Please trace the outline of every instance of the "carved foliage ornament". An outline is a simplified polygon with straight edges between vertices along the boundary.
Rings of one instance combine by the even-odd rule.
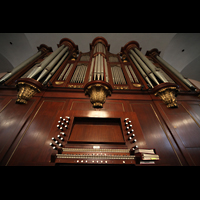
[[[175,87],[166,87],[168,88],[164,88],[160,90],[153,95],[158,96],[159,96],[167,106],[168,108],[177,107],[178,107],[177,101],[176,98],[178,91],[179,90]]]
[[[90,100],[93,105],[94,108],[98,107],[102,108],[104,103],[105,103],[106,99],[107,96],[112,94],[111,93],[110,89],[106,86],[101,84],[95,84],[93,85],[88,86],[86,90],[85,89],[85,94],[90,96]]]
[[[33,97],[33,95],[39,92],[41,92],[40,89],[39,89],[33,85],[29,83],[22,82],[18,82],[16,86],[17,86],[19,92],[18,93],[16,103],[23,104],[27,104],[27,101]]]

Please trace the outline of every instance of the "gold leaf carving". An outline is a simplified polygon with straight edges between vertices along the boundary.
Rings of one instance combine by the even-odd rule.
[[[90,100],[93,105],[94,108],[98,107],[102,108],[104,103],[105,103],[106,99],[107,96],[112,94],[111,93],[111,92],[108,87],[100,84],[96,84],[88,86],[86,90],[85,89],[85,94],[90,96]]]
[[[177,102],[176,97],[178,90],[176,87],[166,87],[168,88],[164,88],[160,90],[153,95],[158,96],[159,96],[167,106],[168,108],[177,107],[178,107],[178,106]]]
[[[22,82],[18,82],[17,85],[17,87],[19,91],[17,97],[16,103],[23,104],[27,104],[27,101],[32,98],[34,94],[41,92],[40,89],[39,89],[33,85],[28,83]]]

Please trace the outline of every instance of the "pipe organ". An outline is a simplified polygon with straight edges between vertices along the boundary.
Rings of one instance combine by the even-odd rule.
[[[87,65],[77,65],[77,66],[71,79],[70,83],[83,83],[84,81],[87,69]]]
[[[91,51],[84,53],[78,50],[78,45],[68,38],[61,39],[55,50],[42,43],[38,48],[38,52],[16,67],[0,79],[0,161],[1,165],[50,165],[124,165],[137,166],[144,165],[168,165],[185,166],[200,165],[200,98],[200,90],[162,58],[159,56],[160,52],[156,48],[147,51],[145,55],[141,53],[141,48],[138,42],[130,41],[121,48],[120,53],[116,54],[109,52],[110,46],[104,37],[96,37],[89,46]],[[156,150],[161,160],[139,162],[132,153],[135,149],[152,149]]]
[[[111,66],[111,70],[113,79],[113,83],[116,84],[126,84],[126,81],[122,70],[120,66],[118,66],[114,65],[116,66]]]

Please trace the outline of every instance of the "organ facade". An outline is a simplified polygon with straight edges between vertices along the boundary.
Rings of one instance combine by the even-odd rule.
[[[80,52],[77,45],[71,40],[67,38],[61,39],[55,51],[43,43],[38,48],[38,52],[16,67],[0,79],[0,162],[2,166],[35,165],[53,166],[58,165],[127,165],[138,166],[143,165],[131,154],[131,150],[139,148],[154,148],[160,159],[152,164],[156,166],[162,165],[187,166],[200,165],[200,89],[184,77],[160,56],[160,52],[157,48],[147,51],[145,55],[141,53],[141,47],[137,41],[131,41],[124,45],[118,54],[114,54],[109,51],[110,46],[105,38],[97,37],[91,43],[89,52]],[[146,165],[153,165],[147,161]]]

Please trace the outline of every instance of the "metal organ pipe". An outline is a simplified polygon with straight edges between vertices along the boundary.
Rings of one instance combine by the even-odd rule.
[[[36,64],[24,74],[20,77],[22,78],[27,78],[28,75],[36,68],[41,64],[39,63],[37,64]]]
[[[188,86],[194,88],[194,86],[185,78],[174,68],[172,66],[159,56],[156,56],[157,60],[159,61],[172,72],[183,82]]]
[[[69,51],[65,53],[65,54],[61,59],[52,70],[48,75],[44,82],[42,83],[45,84],[48,82],[48,81],[53,75],[61,65],[68,55],[69,53]]]
[[[83,73],[83,67],[79,66],[80,69],[78,73],[77,80],[74,81],[80,83],[82,81]]]
[[[149,84],[153,89],[154,87],[146,74],[140,66],[132,55],[133,54],[129,54],[129,55],[134,63],[135,65],[138,69],[147,82],[148,84],[149,82]]]
[[[69,64],[69,62],[65,67],[61,74],[60,75],[58,79],[59,80],[61,80],[65,73],[68,68]]]
[[[104,53],[105,55],[105,46],[101,43],[99,42],[95,45],[94,50],[94,58],[92,58],[91,66],[89,76],[88,81],[92,81],[92,77],[93,69],[94,67],[94,73],[93,80],[104,80],[104,65],[105,67],[105,81],[107,82],[109,81],[108,74],[107,62],[105,58],[99,53]]]
[[[4,82],[10,78],[19,71],[32,61],[36,58],[40,56],[42,53],[42,51],[38,51],[38,52],[23,62],[16,67],[10,72],[5,75],[1,80],[0,78],[0,83]]]
[[[113,81],[114,84],[126,84],[126,81],[124,77],[123,72],[121,68],[122,67],[117,66],[113,66],[112,68],[111,66],[111,69]]]
[[[41,73],[37,80],[38,81],[40,81],[43,77],[49,73],[49,72],[55,65],[58,61],[64,54],[68,49],[70,47],[66,46],[61,52],[57,54],[57,55],[45,68]]]
[[[131,49],[130,51],[131,53],[143,69],[152,80],[158,85],[159,85],[159,83],[155,77],[153,73],[146,65],[136,53]]]
[[[83,64],[84,65],[79,65],[75,68],[77,69],[75,70],[70,82],[73,83],[83,83],[84,81],[87,69],[87,66]]]
[[[92,79],[92,74],[94,66],[94,58],[92,58],[91,66],[90,70],[89,77],[88,81],[90,82]]]
[[[134,83],[133,77],[132,77],[128,68],[126,64],[125,67],[125,68],[130,80],[131,80],[132,83]]]
[[[105,50],[105,46],[100,42],[99,42],[95,45],[94,49],[94,53],[99,52],[101,52],[105,54],[106,53]]]
[[[80,69],[79,66],[77,66],[72,77],[70,82],[73,83],[74,83],[74,79],[75,80]]]
[[[105,69],[106,82],[109,82],[108,72],[107,63],[106,59],[104,57]]]
[[[94,52],[92,53],[96,53],[96,45],[94,48]]]
[[[123,76],[120,72],[120,69],[122,68],[117,67],[116,70],[117,68],[118,79],[118,83],[124,84],[123,81],[122,75]]]
[[[104,74],[103,63],[103,58],[104,57],[100,56],[100,70],[101,80],[104,80],[104,76],[103,78]]]
[[[73,64],[71,64],[67,71],[62,80],[66,80],[69,74],[73,67]]]
[[[87,67],[88,66],[84,65],[84,69],[83,74],[82,82],[84,82],[85,77],[87,69]]]
[[[94,73],[94,78],[92,79],[96,80],[96,76],[97,68],[97,57],[96,55],[95,60]]]
[[[132,68],[131,65],[128,65],[130,71],[132,75],[135,80],[135,82],[139,83],[139,79],[138,81],[137,77]]]
[[[98,61],[97,72],[97,80],[100,80],[100,54],[98,54],[98,59],[97,57]]]
[[[146,64],[153,72],[158,78],[164,82],[168,82],[168,81],[160,72],[159,68],[158,68],[150,62],[148,58],[145,57],[147,56],[145,56],[136,48],[134,48],[134,50]]]
[[[55,51],[49,55],[46,59],[42,61],[40,66],[33,71],[32,72],[27,78],[32,78],[44,69],[52,60],[59,52],[60,54],[60,51],[66,46],[64,45],[61,46]]]

